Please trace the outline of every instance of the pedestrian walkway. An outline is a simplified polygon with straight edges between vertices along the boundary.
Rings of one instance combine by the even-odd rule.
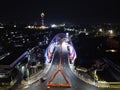
[[[104,88],[110,88],[110,86],[108,82],[103,81],[99,81],[97,82],[90,77],[87,73],[82,73],[82,74],[77,72],[74,68],[74,65],[73,64],[69,64],[71,71],[79,78],[83,81],[91,85],[93,85],[97,87]]]
[[[49,70],[51,66],[51,63],[47,64],[46,64],[44,69],[42,70],[41,70],[35,74],[28,78],[28,80],[22,80],[22,82],[19,88],[28,88],[30,85],[39,81],[41,77],[43,77]]]

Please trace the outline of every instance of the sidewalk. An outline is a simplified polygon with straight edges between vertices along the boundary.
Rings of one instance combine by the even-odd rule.
[[[39,71],[35,74],[28,78],[28,80],[22,80],[21,86],[20,84],[17,90],[19,90],[27,88],[32,84],[38,82],[40,79],[42,77],[48,72],[51,66],[51,63],[48,63],[50,64],[46,65],[44,69]]]
[[[23,81],[22,83],[24,86],[24,88],[27,88],[32,84],[40,80],[40,78],[44,76],[49,70],[52,64],[54,56],[54,53],[52,57],[51,63],[46,64],[44,70],[40,71],[34,75],[28,78],[30,79],[27,81]]]
[[[77,72],[74,68],[73,64],[69,64],[71,70],[78,78],[87,83],[94,86],[102,88],[110,88],[110,86],[108,82],[102,81],[95,82],[95,80],[91,79],[87,73],[83,73],[85,74],[81,73],[83,74]]]

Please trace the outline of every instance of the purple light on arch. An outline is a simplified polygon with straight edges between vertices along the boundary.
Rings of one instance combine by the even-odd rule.
[[[49,63],[52,57],[52,55],[53,51],[56,46],[57,45],[62,43],[62,40],[68,40],[68,42],[69,40],[68,45],[70,49],[69,53],[69,57],[71,60],[73,64],[74,62],[74,61],[76,58],[76,52],[73,46],[73,44],[70,37],[67,36],[66,38],[66,34],[62,33],[60,33],[58,34],[53,38],[45,52],[46,62],[47,63]]]

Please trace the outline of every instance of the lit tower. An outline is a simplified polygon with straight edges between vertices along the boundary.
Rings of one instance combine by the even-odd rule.
[[[41,16],[41,25],[43,28],[44,24],[44,17],[45,15],[42,11]]]

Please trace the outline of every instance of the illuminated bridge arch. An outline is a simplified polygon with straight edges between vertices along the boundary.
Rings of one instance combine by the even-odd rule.
[[[64,34],[65,33],[60,33],[58,34],[53,38],[45,52],[46,62],[47,63],[51,62],[52,57],[54,53],[55,49],[57,46],[61,45],[65,46],[65,44],[68,51],[70,53],[68,54],[71,61],[73,63],[76,58],[76,52],[73,46],[73,44],[71,40],[71,38],[70,38],[68,33]]]

